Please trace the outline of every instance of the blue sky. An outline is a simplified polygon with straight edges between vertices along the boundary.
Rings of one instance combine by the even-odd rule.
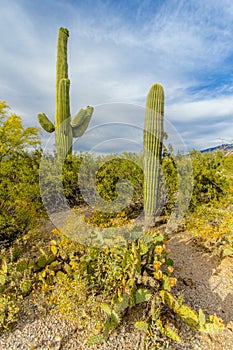
[[[165,117],[170,122],[189,149],[201,149],[214,146],[223,142],[232,142],[233,136],[233,4],[231,0],[223,0],[219,3],[215,0],[165,0],[117,1],[33,0],[1,0],[0,40],[0,99],[6,101],[16,113],[22,116],[25,126],[38,125],[36,116],[40,112],[44,112],[53,120],[55,105],[55,72],[57,32],[59,27],[68,27],[70,34],[68,46],[69,68],[69,76],[71,80],[71,109],[73,115],[80,108],[89,105],[96,107],[97,112],[101,110],[103,104],[113,103],[113,109],[121,104],[126,111],[128,104],[132,106],[128,115],[116,117],[116,113],[105,114],[94,113],[90,127],[101,123],[120,122],[143,126],[143,115],[133,113],[135,106],[145,106],[146,96],[151,85],[155,82],[163,83],[165,93]],[[43,133],[43,141],[49,136]]]

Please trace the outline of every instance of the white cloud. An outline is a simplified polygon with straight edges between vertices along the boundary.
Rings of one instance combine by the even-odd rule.
[[[0,39],[1,43],[0,68],[0,94],[17,112],[23,116],[26,124],[35,125],[37,113],[43,111],[52,119],[55,108],[55,70],[57,30],[59,26],[66,26],[70,29],[69,48],[69,69],[71,81],[71,100],[72,114],[87,104],[96,105],[108,102],[121,102],[145,105],[146,95],[153,82],[160,81],[165,87],[166,115],[184,135],[188,145],[196,145],[201,143],[206,146],[215,139],[218,132],[229,137],[233,132],[230,120],[233,105],[231,65],[233,26],[233,6],[230,0],[225,0],[220,3],[209,0],[204,1],[198,0],[175,0],[159,2],[156,7],[153,1],[136,1],[135,6],[121,2],[114,3],[107,1],[86,2],[60,1],[49,0],[46,4],[35,0],[33,5],[25,0],[13,1],[1,5]],[[206,124],[207,120],[215,123],[210,132]],[[132,122],[136,121],[132,115]]]
[[[194,148],[202,149],[217,145],[221,143],[221,139],[232,140],[233,130],[233,96],[221,96],[217,98],[185,103],[181,103],[170,105],[167,109],[167,116],[178,128],[188,146]]]
[[[167,112],[171,120],[182,121],[187,121],[191,122],[195,121],[198,123],[202,122],[202,120],[208,120],[208,123],[217,118],[221,121],[220,117],[224,117],[231,116],[233,117],[233,96],[229,96],[225,97],[221,96],[221,97],[213,99],[204,100],[192,102],[184,103],[173,104],[167,108]]]

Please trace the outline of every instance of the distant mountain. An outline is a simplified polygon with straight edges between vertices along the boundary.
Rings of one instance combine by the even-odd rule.
[[[233,150],[233,144],[223,144],[221,145],[220,145],[213,147],[201,150],[199,151],[202,153],[209,152],[213,152],[217,150]]]

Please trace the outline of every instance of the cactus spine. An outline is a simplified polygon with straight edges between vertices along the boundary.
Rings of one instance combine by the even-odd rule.
[[[144,125],[144,203],[145,225],[145,230],[147,230],[154,225],[156,213],[159,203],[159,192],[160,170],[160,166],[162,154],[163,134],[164,110],[164,93],[162,85],[156,83],[151,87],[147,97],[146,106]]]
[[[82,136],[89,124],[93,111],[93,107],[88,106],[84,109],[81,109],[71,122],[70,107],[70,96],[69,98],[70,81],[68,78],[67,47],[69,32],[66,28],[60,28],[58,32],[57,49],[56,76],[56,100],[55,125],[50,121],[44,113],[38,114],[38,120],[43,129],[51,134],[54,130],[55,132],[57,153],[58,158],[63,162],[68,154],[72,153],[72,138]]]

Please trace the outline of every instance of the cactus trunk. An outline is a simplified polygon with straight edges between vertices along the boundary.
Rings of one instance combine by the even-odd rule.
[[[55,133],[57,149],[58,154],[60,159],[64,160],[68,154],[72,153],[72,129],[70,123],[70,116],[69,93],[69,87],[70,83],[68,79],[61,79],[59,83],[58,92],[58,100],[57,109],[55,117]]]
[[[44,130],[51,133],[55,131],[57,158],[63,162],[68,154],[72,153],[72,145],[73,137],[80,137],[86,130],[90,121],[93,111],[93,107],[87,106],[87,108],[82,110],[75,116],[73,121],[71,121],[70,106],[70,99],[69,95],[70,83],[68,76],[67,47],[69,32],[66,28],[60,28],[58,33],[57,48],[56,75],[56,99],[55,122],[54,124],[50,121],[44,113],[38,114],[38,121]]]
[[[145,116],[144,127],[144,204],[145,226],[145,230],[147,230],[154,225],[157,210],[159,206],[160,172],[160,167],[162,155],[163,133],[164,111],[164,94],[163,87],[159,84],[153,84],[147,96]]]
[[[69,94],[70,82],[68,78],[67,48],[67,45],[69,34],[68,30],[64,28],[60,28],[58,33],[57,50],[56,75],[56,100],[55,123],[55,134],[56,140],[57,152],[59,159],[64,160],[66,156],[72,152],[72,130],[70,124],[70,107]]]

